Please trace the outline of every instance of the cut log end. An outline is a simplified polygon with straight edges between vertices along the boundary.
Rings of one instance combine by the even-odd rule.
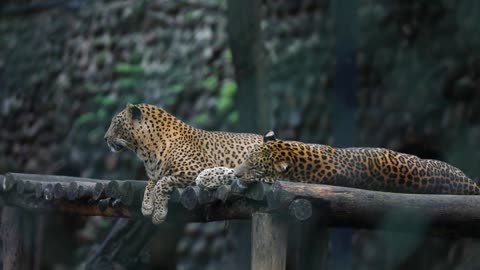
[[[192,210],[198,207],[199,203],[199,198],[200,188],[197,186],[190,186],[186,188],[185,187],[184,191],[181,196],[181,204],[187,209]]]
[[[303,221],[308,220],[312,215],[312,206],[311,202],[306,199],[296,199],[290,203],[289,210],[290,216],[294,217],[296,220]]]

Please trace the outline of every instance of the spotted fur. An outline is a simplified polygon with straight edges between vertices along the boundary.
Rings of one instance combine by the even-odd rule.
[[[436,194],[466,194],[473,195],[479,194],[480,190],[476,183],[469,178],[457,168],[439,160],[422,159],[416,156],[397,152],[382,148],[334,148],[327,145],[309,144],[293,141],[279,140],[271,136],[265,138],[265,142],[254,149],[244,163],[235,168],[235,175],[246,181],[257,181],[272,182],[276,180],[284,180],[311,183],[317,183],[381,191],[411,193]]]
[[[206,189],[214,189],[221,185],[225,185],[230,184],[236,179],[233,168],[221,167],[214,167],[210,168],[204,170],[198,174],[195,180],[196,185]]]
[[[195,184],[195,177],[204,169],[214,167],[225,167],[232,168],[240,164],[254,147],[262,142],[262,136],[253,134],[241,133],[213,132],[201,130],[188,125],[156,106],[145,104],[134,105],[128,104],[125,109],[113,117],[111,124],[105,135],[105,139],[113,152],[119,152],[126,148],[132,150],[143,161],[149,180],[146,187],[142,204],[142,213],[147,216],[153,215],[152,220],[156,225],[164,221],[168,211],[167,206],[169,194],[174,187],[183,187]]]

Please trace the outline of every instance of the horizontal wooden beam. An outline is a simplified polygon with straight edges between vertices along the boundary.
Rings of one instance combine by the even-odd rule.
[[[252,213],[259,212],[274,213],[285,218],[301,221],[308,221],[312,216],[330,226],[343,226],[359,228],[410,232],[414,223],[436,233],[474,237],[480,237],[480,231],[477,226],[480,222],[480,196],[466,195],[429,195],[390,193],[324,185],[317,185],[278,181],[271,185],[260,183],[247,185],[239,181],[234,181],[231,185],[221,186],[215,191],[204,190],[198,187],[188,187],[184,189],[173,189],[169,205],[168,222],[202,222],[235,219],[251,219]],[[94,215],[143,219],[140,208],[146,182],[134,180],[106,180],[56,176],[8,173],[5,177],[0,176],[0,194],[4,205],[21,207],[31,211],[56,211],[78,215]]]
[[[146,182],[135,180],[105,180],[62,176],[9,173],[4,176],[0,176],[0,195],[4,205],[20,207],[29,211],[46,212],[56,211],[69,214],[95,216],[124,217],[134,219],[146,219],[141,213],[141,203]],[[167,222],[203,222],[233,219],[249,219],[254,211],[265,210],[265,205],[250,203],[243,199],[222,203],[216,196],[216,192],[201,190],[196,187],[189,187],[185,189],[175,189],[171,197]],[[190,205],[184,203],[185,198],[190,200]],[[187,195],[193,191],[193,195]],[[183,208],[182,203],[187,206]]]
[[[408,194],[372,191],[352,188],[324,185],[307,184],[279,181],[273,184],[271,193],[267,198],[269,209],[290,209],[290,213],[299,205],[298,199],[302,198],[312,203],[312,212],[331,226],[345,226],[358,228],[392,230],[408,232],[412,230],[412,223],[417,223],[425,228],[416,228],[431,230],[435,233],[479,237],[478,226],[480,222],[480,196],[470,195],[454,195]],[[293,214],[303,216],[305,214]]]

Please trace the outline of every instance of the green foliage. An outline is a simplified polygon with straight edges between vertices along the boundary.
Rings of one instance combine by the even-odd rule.
[[[201,81],[201,87],[205,88],[208,90],[213,90],[217,88],[218,84],[218,77],[216,74],[212,74],[205,79]]]
[[[87,112],[79,116],[75,122],[76,125],[81,125],[90,122],[94,121],[96,117],[96,114],[92,112]]]
[[[169,93],[176,94],[180,93],[184,90],[185,86],[185,85],[181,83],[179,83],[172,85],[173,86],[167,88],[167,90]]]
[[[220,89],[220,91],[219,95],[217,99],[216,108],[220,113],[223,113],[232,107],[233,103],[233,98],[235,93],[237,89],[237,86],[235,81],[228,79],[223,82],[223,83]]]
[[[120,63],[116,64],[115,64],[113,68],[114,72],[124,74],[130,74],[128,75],[137,74],[143,74],[144,71],[142,66],[138,64]]]
[[[232,53],[230,49],[227,49],[223,51],[223,56],[222,54],[223,60],[224,58],[227,63],[231,63],[232,61]]]
[[[235,111],[230,112],[227,117],[227,121],[229,124],[233,124],[238,123],[239,117],[239,113],[236,109]]]
[[[137,88],[143,83],[144,79],[144,70],[141,64],[141,54],[137,52],[131,55],[131,63],[127,63],[123,62],[115,64],[113,68],[114,73],[118,76],[115,82],[117,86],[121,89],[128,90]]]
[[[115,105],[118,101],[118,100],[117,96],[112,94],[110,95],[104,95],[100,94],[95,96],[95,102],[101,106],[107,106],[107,107]]]
[[[208,120],[208,114],[206,113],[202,113],[195,115],[193,118],[193,122],[197,124],[205,124]]]
[[[139,95],[135,94],[130,94],[125,97],[125,101],[128,103],[136,104],[141,102],[141,99]]]
[[[122,89],[132,89],[136,87],[141,81],[135,78],[128,77],[126,78],[121,78],[117,80],[116,81],[117,85]]]

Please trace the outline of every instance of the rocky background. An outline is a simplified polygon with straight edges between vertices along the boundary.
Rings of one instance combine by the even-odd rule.
[[[145,179],[143,167],[132,154],[111,155],[104,144],[103,136],[111,117],[128,103],[146,102],[161,106],[186,122],[201,128],[223,130],[238,129],[238,110],[232,105],[237,89],[231,52],[227,42],[226,2],[221,0],[184,0],[50,1],[2,1],[0,10],[0,173],[11,171],[123,179]],[[478,23],[480,4],[477,0],[358,1],[357,66],[358,82],[355,145],[380,146],[450,162],[472,176],[480,176],[480,167],[475,165],[480,158],[480,60],[475,50],[480,46]],[[335,72],[335,17],[331,1],[313,1],[263,0],[261,30],[269,63],[269,85],[275,110],[275,129],[279,137],[321,143],[335,144],[332,134]],[[395,237],[359,232],[354,239],[355,268],[402,269],[469,269],[480,262],[473,259],[479,243],[469,240],[450,242],[440,239],[407,242],[404,246],[396,245]],[[45,244],[44,269],[67,269],[80,264],[91,247],[99,243],[110,226],[112,220],[97,218],[76,218],[56,216],[48,221],[46,234],[56,240]],[[209,233],[212,239],[220,239],[226,233],[223,225],[210,229],[191,225],[185,231],[195,239]],[[188,257],[194,244],[186,241],[182,253]],[[175,265],[157,258],[149,266]],[[222,250],[229,250],[229,239],[220,244]],[[400,247],[403,255],[395,257]]]

